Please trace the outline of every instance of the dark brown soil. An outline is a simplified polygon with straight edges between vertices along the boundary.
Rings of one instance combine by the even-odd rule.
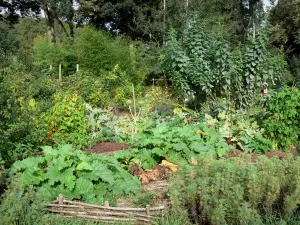
[[[99,154],[108,155],[114,155],[115,152],[120,151],[126,149],[127,149],[131,146],[130,145],[122,143],[106,143],[102,142],[104,143],[98,143],[93,146],[95,147],[85,150],[88,152]]]
[[[297,151],[295,147],[293,146],[292,145],[289,152],[281,152],[276,150],[272,150],[268,152],[265,154],[249,153],[245,153],[241,150],[240,149],[236,149],[233,151],[229,152],[227,156],[228,158],[237,157],[242,154],[246,154],[250,156],[250,161],[254,163],[260,155],[261,156],[265,156],[269,158],[274,157],[280,157],[278,158],[282,159],[286,158],[289,154],[293,154],[291,155],[295,156],[297,155]]]

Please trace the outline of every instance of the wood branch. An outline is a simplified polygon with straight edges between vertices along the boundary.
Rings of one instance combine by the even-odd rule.
[[[56,19],[63,30],[65,34],[69,37],[70,36],[67,30],[62,22],[58,17],[56,14]]]
[[[67,203],[77,205],[85,206],[94,208],[105,209],[117,211],[141,211],[146,212],[146,208],[129,208],[113,207],[109,207],[101,206],[90,204],[83,203],[81,202],[77,202],[66,200],[62,201],[65,203]],[[154,207],[150,208],[150,211],[154,211],[163,210],[164,208],[164,206],[160,206],[158,207]]]
[[[101,211],[89,210],[92,208],[88,207],[86,208],[82,206],[72,205],[57,205],[49,204],[48,206],[54,207],[56,208],[51,208],[47,210],[51,212],[63,213],[74,212],[67,209],[66,208],[73,209],[78,209],[82,210],[89,209],[86,214],[90,214],[105,215],[111,215],[122,216],[126,216],[130,217],[132,216],[137,217],[141,217],[151,219],[158,219],[158,217],[153,216],[149,215],[141,214],[129,211],[129,212],[127,211],[123,213],[121,212],[115,212]],[[76,212],[85,214],[85,212],[80,211],[76,211]],[[65,210],[65,211],[60,210],[62,209],[56,209],[59,208],[65,208]]]
[[[122,213],[114,212],[98,211],[90,211],[90,210],[86,212],[84,211],[71,211],[67,210],[53,209],[49,209],[49,211],[54,212],[61,213],[72,214],[76,213],[85,215],[94,214],[98,216],[102,216],[103,215],[108,216],[106,215],[115,216],[125,216],[125,217],[129,215],[130,214]]]
[[[87,212],[77,212],[73,211],[55,210],[48,210],[52,212],[62,213],[70,215],[70,214],[76,216],[76,217],[92,219],[99,220],[104,220],[123,221],[135,221],[152,222],[148,219],[140,218],[131,217],[133,218],[121,218],[106,216],[97,216],[87,215]]]

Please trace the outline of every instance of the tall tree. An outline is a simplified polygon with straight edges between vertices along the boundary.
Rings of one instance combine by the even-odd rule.
[[[103,29],[114,34],[125,34],[134,39],[153,40],[162,41],[165,31],[172,27],[182,32],[187,25],[188,19],[191,15],[197,13],[199,17],[206,20],[210,20],[214,23],[222,21],[226,24],[230,32],[234,34],[236,39],[244,36],[249,33],[255,33],[253,28],[260,24],[263,12],[263,5],[262,0],[217,0],[213,1],[209,0],[130,0],[117,0],[113,1],[105,0],[81,0],[78,13],[82,22],[88,22],[99,28]]]
[[[277,5],[271,10],[270,15],[270,23],[274,26],[272,38],[273,44],[279,46],[283,46],[289,54],[295,54],[300,55],[300,0],[279,0]]]

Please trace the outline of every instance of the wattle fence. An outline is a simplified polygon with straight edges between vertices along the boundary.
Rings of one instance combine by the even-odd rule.
[[[49,204],[48,205],[48,211],[53,213],[57,213],[64,217],[75,218],[79,218],[87,220],[102,221],[108,223],[112,223],[125,222],[135,224],[150,224],[154,220],[160,219],[164,216],[165,210],[164,206],[155,207],[151,207],[148,205],[144,208],[132,208],[114,207],[110,207],[107,202],[102,206],[73,201],[68,200],[61,195],[57,199]]]

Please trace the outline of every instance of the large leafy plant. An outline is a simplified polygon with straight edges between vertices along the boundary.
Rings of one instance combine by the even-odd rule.
[[[56,82],[47,77],[37,77],[31,74],[27,74],[24,66],[15,59],[10,66],[6,68],[0,69],[0,150],[0,157],[4,159],[7,166],[8,166],[17,159],[22,159],[33,153],[43,140],[42,129],[36,125],[38,125],[40,114],[51,107],[51,97],[53,93]]]
[[[299,139],[300,131],[300,93],[299,89],[295,88],[283,87],[281,91],[273,96],[269,101],[267,106],[266,113],[264,120],[262,121],[262,125],[266,131],[266,133],[270,138],[276,142],[279,148],[286,150]]]
[[[116,122],[113,118],[112,113],[106,110],[93,108],[90,105],[86,104],[87,113],[87,117],[89,128],[89,132],[92,136],[95,141],[100,142],[104,142],[102,141],[109,142],[107,141],[114,142],[122,142],[125,138],[126,140],[127,134],[118,126],[117,126]]]
[[[222,34],[215,34],[204,24],[196,19],[188,24],[189,25],[183,35],[178,38],[179,35],[173,30],[170,31],[167,47],[163,62],[163,66],[165,71],[172,79],[175,85],[185,92],[194,92],[196,97],[204,102],[208,100],[214,100],[220,98],[224,98],[232,100],[237,108],[243,108],[248,107],[256,93],[259,93],[264,79],[273,84],[278,83],[283,75],[286,71],[286,63],[282,53],[278,52],[272,52],[267,49],[268,40],[266,31],[262,30],[255,38],[249,37],[247,41],[243,44],[239,45],[233,50],[227,41]]]
[[[24,160],[15,162],[10,169],[10,175],[21,173],[21,180],[25,186],[34,186],[38,196],[44,200],[53,200],[60,194],[62,194],[70,199],[79,199],[91,203],[103,203],[104,199],[114,201],[116,196],[137,192],[140,186],[138,178],[132,176],[127,172],[121,168],[117,160],[109,156],[89,155],[79,150],[72,150],[72,145],[65,145],[55,149],[49,146],[43,147],[43,156],[35,157],[30,157]]]
[[[204,124],[186,125],[181,122],[169,122],[167,123],[159,124],[154,128],[148,129],[136,135],[131,142],[132,147],[130,151],[119,152],[115,155],[119,160],[125,164],[136,163],[140,164],[144,168],[146,169],[156,165],[164,158],[174,163],[181,165],[185,165],[192,161],[193,156],[195,158],[202,152],[212,152],[216,157],[226,154],[230,149],[225,140],[215,129],[209,127]]]

